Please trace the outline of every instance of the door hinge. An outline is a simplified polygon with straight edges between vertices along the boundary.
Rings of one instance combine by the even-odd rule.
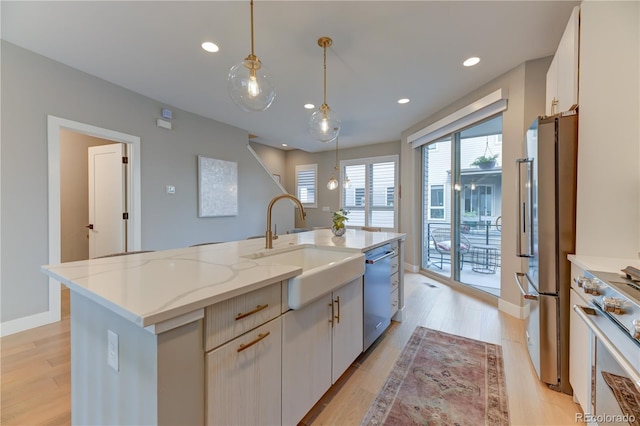
[[[129,218],[129,216],[127,212],[124,212],[122,216],[123,216],[123,220],[128,220]]]
[[[122,158],[122,163],[124,164],[128,164],[128,157],[124,156]]]

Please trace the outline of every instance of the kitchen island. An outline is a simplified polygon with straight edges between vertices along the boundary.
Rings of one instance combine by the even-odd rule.
[[[224,417],[226,423],[265,423],[255,419],[282,419],[281,412],[287,401],[281,401],[282,365],[282,335],[281,319],[289,310],[287,302],[287,281],[303,272],[300,266],[270,262],[270,255],[310,247],[361,253],[391,242],[397,245],[398,261],[402,266],[404,234],[350,230],[342,237],[334,237],[328,229],[280,236],[273,243],[273,250],[264,249],[264,238],[45,266],[43,272],[69,286],[71,294],[72,424],[205,424]],[[398,282],[395,320],[401,319],[404,304],[402,272],[400,267]],[[245,357],[235,364],[222,356],[231,344],[231,352]],[[245,375],[247,382],[235,389],[236,373]],[[243,414],[220,417],[220,407],[226,412]],[[246,368],[238,373],[238,362]]]

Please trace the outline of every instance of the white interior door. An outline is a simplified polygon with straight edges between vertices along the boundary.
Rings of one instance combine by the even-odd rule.
[[[125,155],[125,146],[121,143],[116,143],[88,148],[89,174],[89,257],[93,258],[108,254],[126,251],[126,222],[123,218],[123,214],[126,210],[125,175],[126,170],[122,160]]]

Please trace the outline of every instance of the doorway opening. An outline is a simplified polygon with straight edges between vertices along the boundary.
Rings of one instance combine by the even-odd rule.
[[[126,198],[128,214],[128,231],[126,235],[126,240],[129,250],[139,250],[141,246],[141,202],[140,179],[140,138],[135,136],[53,116],[48,116],[48,193],[49,205],[48,209],[49,247],[49,264],[56,264],[62,262],[62,231],[61,218],[62,214],[61,191],[61,139],[67,131],[77,134],[101,139],[110,144],[123,144],[126,148],[128,160],[126,167]],[[59,281],[49,278],[49,322],[59,321],[61,317],[61,287]],[[87,161],[85,156],[85,165]]]
[[[470,286],[496,296],[500,296],[501,266],[502,153],[502,119],[500,115],[422,146],[423,168],[422,269],[432,274]]]

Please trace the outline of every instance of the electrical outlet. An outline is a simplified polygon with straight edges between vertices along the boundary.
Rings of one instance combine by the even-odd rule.
[[[171,185],[166,185],[166,193],[169,194],[175,194],[176,190],[175,186]]]
[[[328,212],[330,211],[330,207],[328,206],[323,206],[322,209],[323,212]]]
[[[107,350],[108,348],[107,360],[109,367],[116,371],[119,371],[119,349],[118,334],[117,334],[111,330],[108,330],[108,345]]]

